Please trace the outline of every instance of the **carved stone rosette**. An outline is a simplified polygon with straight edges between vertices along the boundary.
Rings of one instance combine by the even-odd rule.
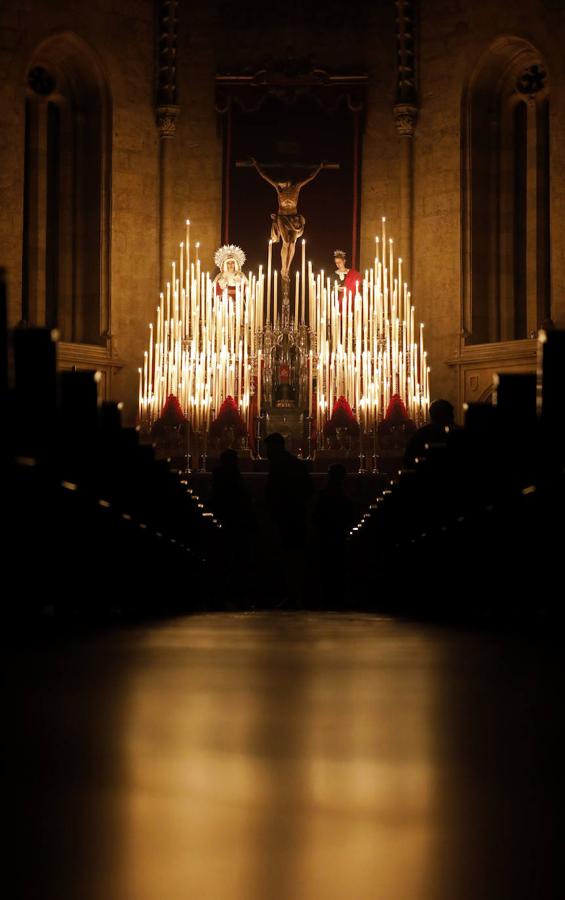
[[[521,73],[516,80],[516,90],[521,94],[531,99],[542,93],[546,89],[547,83],[547,72],[542,64],[533,64]]]
[[[54,75],[42,66],[34,66],[29,72],[27,78],[29,87],[40,96],[46,97],[55,91],[56,83],[56,79]]]
[[[418,104],[417,87],[415,23],[416,15],[416,0],[396,0],[397,83],[394,110],[395,124],[400,135],[413,136],[417,115]]]
[[[159,133],[162,139],[173,137],[175,133],[177,120],[180,110],[178,106],[175,105],[157,106],[156,116]]]
[[[398,134],[402,136],[413,137],[417,120],[418,112],[418,108],[412,104],[399,103],[395,105],[393,110],[394,114],[395,123]]]
[[[160,0],[158,7],[157,83],[156,100],[156,120],[161,138],[171,138],[175,133],[177,119],[180,111],[177,102],[177,47],[178,25],[178,0]]]

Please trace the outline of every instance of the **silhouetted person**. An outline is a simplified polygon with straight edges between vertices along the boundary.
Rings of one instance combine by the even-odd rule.
[[[352,501],[346,493],[344,489],[346,477],[346,468],[340,464],[335,464],[329,467],[326,488],[320,492],[315,511],[315,524],[318,541],[326,549],[343,549],[347,537],[353,524],[354,514]]]
[[[304,543],[307,505],[311,494],[311,486],[309,474],[304,464],[285,449],[284,437],[278,433],[272,433],[263,441],[270,464],[266,490],[266,500],[270,516],[280,532],[281,544],[286,547],[298,547]]]
[[[255,599],[251,595],[250,586],[245,573],[254,569],[253,555],[255,548],[254,533],[256,529],[255,515],[250,495],[239,468],[237,453],[232,449],[227,449],[221,453],[218,464],[212,474],[213,483],[209,501],[209,505],[222,526],[221,539],[221,554],[215,576],[221,586],[222,602],[226,608],[239,608],[253,605]]]
[[[274,565],[279,579],[278,583],[283,593],[282,601],[295,608],[303,605],[301,597],[304,584],[304,549],[306,538],[306,519],[311,490],[310,478],[306,465],[286,450],[283,436],[277,432],[267,436],[264,445],[270,465],[266,488],[266,508],[273,527],[271,552],[274,556]]]
[[[321,587],[321,595],[318,600],[318,607],[336,606],[343,607],[346,602],[346,593],[345,574],[348,569],[347,558],[347,538],[354,523],[354,509],[352,501],[345,491],[346,469],[342,464],[333,464],[329,469],[326,487],[319,494],[314,514],[314,522],[317,554],[318,558],[329,560],[329,566],[323,565],[321,572],[321,584],[317,581],[318,590],[314,592],[318,594]]]
[[[250,497],[239,467],[237,453],[232,449],[225,449],[219,457],[219,464],[213,471],[212,477],[213,481],[210,499],[210,505],[215,515],[227,531],[236,534],[252,529],[256,523]]]
[[[454,422],[454,406],[448,401],[441,398],[432,402],[429,409],[430,422],[418,429],[409,442],[406,449],[404,460],[405,468],[412,468],[416,465],[416,461],[425,458],[435,449],[448,449],[453,445],[452,437],[454,433],[460,434],[461,430]]]

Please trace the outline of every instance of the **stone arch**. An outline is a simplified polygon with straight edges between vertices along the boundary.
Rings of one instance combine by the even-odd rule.
[[[462,124],[462,163],[463,323],[467,343],[487,343],[530,337],[550,314],[549,239],[549,81],[543,56],[533,44],[518,36],[502,36],[496,40],[480,58],[463,93]]]
[[[64,341],[104,345],[110,326],[109,278],[112,103],[107,80],[98,56],[83,39],[70,31],[49,36],[36,48],[27,67],[25,95],[26,112],[24,182],[24,229],[22,285],[22,319],[58,328]]]

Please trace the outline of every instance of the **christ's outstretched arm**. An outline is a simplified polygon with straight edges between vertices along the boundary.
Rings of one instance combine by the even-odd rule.
[[[304,186],[311,181],[315,179],[322,169],[325,168],[326,164],[323,160],[318,167],[307,177],[296,185],[297,188],[300,189]]]
[[[276,182],[269,178],[266,174],[261,168],[255,159],[251,157],[250,160],[260,176],[276,189],[278,192],[278,186]]]

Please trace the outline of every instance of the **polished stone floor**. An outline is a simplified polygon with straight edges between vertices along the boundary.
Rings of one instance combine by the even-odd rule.
[[[558,792],[563,762],[558,726],[562,723],[560,647],[548,638],[456,631],[367,615],[279,613],[203,615],[109,631],[21,639],[6,652],[10,725],[4,744],[10,753],[9,784],[13,807],[6,817],[16,840],[7,866],[16,874],[18,889],[9,896],[71,900],[437,900],[542,900],[562,896],[555,869],[562,798]]]

